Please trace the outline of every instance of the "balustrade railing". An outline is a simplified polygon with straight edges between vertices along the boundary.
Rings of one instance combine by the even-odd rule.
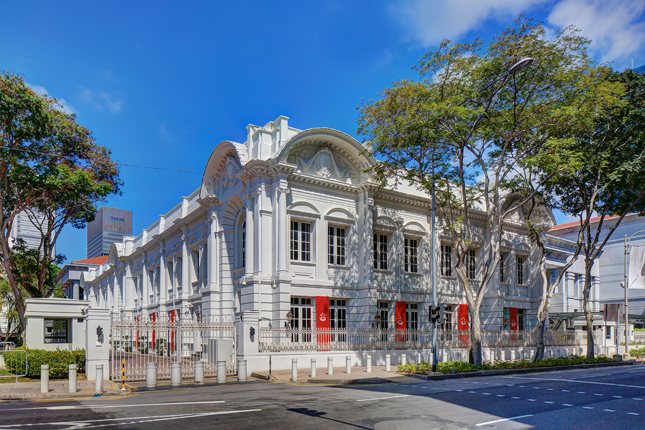
[[[334,351],[388,350],[403,349],[432,349],[432,330],[405,330],[366,328],[328,329],[309,329],[277,328],[261,327],[259,331],[259,352],[301,352]],[[482,347],[491,348],[499,348],[528,347],[537,345],[537,333],[533,331],[481,331]],[[437,331],[438,347],[442,349],[468,348],[470,336],[469,331]],[[546,332],[545,337],[545,346],[580,346],[582,343],[575,333],[569,332]]]

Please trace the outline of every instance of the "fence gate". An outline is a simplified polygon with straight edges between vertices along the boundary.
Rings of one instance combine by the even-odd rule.
[[[0,377],[15,378],[15,381],[18,382],[18,377],[23,377],[27,375],[28,371],[28,367],[27,350],[15,350],[15,344],[12,342],[0,342]]]
[[[233,322],[188,320],[174,321],[164,318],[150,318],[141,316],[128,319],[113,320],[111,324],[110,353],[110,377],[113,382],[141,381],[146,379],[147,362],[157,362],[157,380],[171,379],[171,362],[181,362],[181,379],[192,379],[194,375],[194,363],[201,360],[204,364],[204,377],[215,377],[217,372],[217,361],[227,361],[227,375],[236,375],[235,327]]]

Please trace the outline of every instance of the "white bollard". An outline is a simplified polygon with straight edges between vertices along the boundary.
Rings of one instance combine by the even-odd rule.
[[[317,359],[313,358],[311,360],[311,378],[315,378],[316,376],[316,360]]]
[[[421,364],[421,355],[418,351],[416,354],[416,363],[417,365]]]
[[[516,359],[516,350],[513,348],[511,348],[510,353],[510,361],[514,362]]]
[[[157,385],[157,363],[155,362],[148,362],[146,366],[146,387],[149,388],[155,388]]]
[[[247,380],[247,360],[243,359],[239,359],[238,362],[238,380],[242,382],[246,382]]]
[[[41,366],[41,393],[48,393],[49,391],[49,366],[48,364],[44,364],[42,365]]]
[[[401,358],[401,363],[402,365],[406,365],[407,363],[407,355],[404,353],[402,353]]]
[[[391,369],[391,358],[390,354],[386,354],[385,365],[385,370],[389,372]]]
[[[69,367],[69,371],[68,369],[69,375],[68,379],[69,381],[69,392],[72,393],[76,393],[77,391],[77,365],[75,364],[70,364]]]
[[[445,348],[442,352],[442,360],[443,362],[447,362],[448,360],[447,350],[446,352]]]
[[[96,367],[96,393],[100,394],[102,393],[103,385],[103,364],[97,364]]]
[[[171,364],[171,386],[180,386],[181,384],[181,363],[173,362]]]
[[[504,350],[500,350],[500,361],[504,362],[505,360],[506,362],[506,351]]]
[[[333,373],[333,357],[328,357],[327,362],[327,371],[328,375],[332,375]]]
[[[222,360],[223,361],[217,361],[217,383],[225,383],[226,381],[226,361]]]
[[[292,382],[297,382],[297,359],[292,359]]]
[[[346,358],[346,374],[350,374],[351,372],[351,358],[352,357],[348,356]]]
[[[366,372],[367,373],[371,373],[372,362],[372,358],[371,355],[367,355]]]
[[[204,362],[202,361],[196,361],[194,364],[194,382],[197,384],[203,384],[204,382]]]

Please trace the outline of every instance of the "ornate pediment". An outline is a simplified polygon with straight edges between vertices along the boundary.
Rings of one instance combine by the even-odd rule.
[[[332,179],[347,183],[352,183],[352,176],[355,175],[355,171],[349,165],[343,157],[336,154],[327,146],[316,148],[305,148],[294,151],[289,154],[287,161],[298,166],[297,170],[301,173],[327,179]]]
[[[224,159],[224,164],[218,176],[210,176],[206,182],[208,194],[213,195],[223,195],[226,191],[235,187],[239,181],[238,174],[240,172],[241,168],[235,157],[229,156]]]

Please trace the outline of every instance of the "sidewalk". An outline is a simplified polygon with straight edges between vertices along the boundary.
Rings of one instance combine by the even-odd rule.
[[[351,367],[351,373],[347,374],[345,367],[334,367],[331,375],[327,374],[327,367],[316,369],[316,377],[312,379],[310,369],[298,369],[298,378],[297,382],[301,383],[334,384],[377,384],[391,382],[415,381],[416,378],[401,374],[396,372],[397,366],[391,366],[391,371],[387,372],[384,366],[372,366],[372,373],[367,373],[365,367]],[[271,377],[269,377],[269,372],[257,372],[253,374],[254,376],[281,382],[291,382],[291,370],[277,370],[271,372]]]
[[[73,398],[94,397],[96,394],[96,383],[93,381],[81,380],[77,381],[77,393],[69,393],[69,382],[65,380],[49,381],[49,393],[40,393],[40,380],[31,382],[5,383],[0,383],[0,400],[19,400],[42,399],[62,399]],[[111,396],[124,394],[128,391],[121,391],[119,386],[109,381],[103,381],[103,392],[100,396]]]

